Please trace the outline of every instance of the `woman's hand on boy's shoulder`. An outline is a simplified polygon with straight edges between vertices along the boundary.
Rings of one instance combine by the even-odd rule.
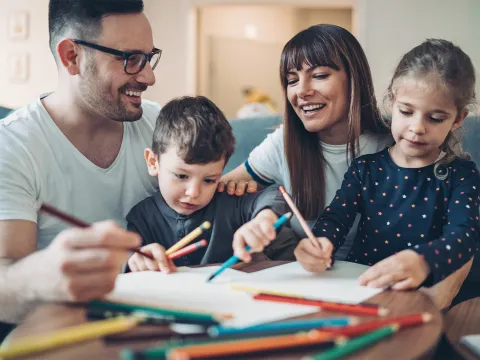
[[[143,271],[160,271],[166,273],[171,273],[176,271],[176,267],[172,260],[171,261],[165,253],[166,249],[158,243],[153,243],[142,247],[140,250],[145,253],[153,256],[154,260],[148,258],[137,253],[134,253],[128,260],[128,266],[132,272]]]
[[[370,268],[361,275],[358,280],[361,285],[378,288],[390,287],[395,290],[402,290],[415,289],[424,282],[430,273],[430,268],[423,256],[412,250],[403,250],[379,262]]]
[[[258,185],[256,181],[252,180],[247,181],[243,180],[238,181],[234,180],[230,180],[227,182],[221,181],[218,183],[217,190],[219,192],[224,192],[226,188],[226,190],[229,195],[233,195],[240,196],[244,195],[246,193],[254,193],[258,190]]]

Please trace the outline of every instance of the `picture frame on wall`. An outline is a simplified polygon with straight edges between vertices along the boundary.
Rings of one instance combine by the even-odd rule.
[[[27,53],[17,53],[15,54],[11,54],[8,58],[8,64],[7,68],[8,74],[8,78],[10,83],[18,83],[27,82],[29,75],[29,57]]]
[[[7,30],[8,38],[15,41],[22,40],[26,40],[28,36],[28,32],[29,22],[28,12],[23,10],[17,10],[9,13],[7,20]]]

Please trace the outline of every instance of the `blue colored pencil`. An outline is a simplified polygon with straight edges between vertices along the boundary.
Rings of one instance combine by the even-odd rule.
[[[234,254],[233,256],[229,258],[226,262],[223,263],[221,267],[214,272],[207,280],[208,283],[212,280],[226,269],[232,266],[241,260],[236,256]],[[293,213],[289,212],[280,217],[275,223],[273,227],[276,230],[280,229],[291,217]],[[248,244],[245,248],[246,251],[250,251],[252,249],[251,248]]]
[[[299,331],[305,331],[318,328],[329,327],[338,327],[351,325],[357,322],[357,318],[347,317],[338,317],[336,318],[325,318],[305,319],[272,323],[263,324],[241,328],[217,326],[213,326],[208,329],[209,336],[216,337],[257,334],[264,336],[268,334],[284,334],[293,333]]]

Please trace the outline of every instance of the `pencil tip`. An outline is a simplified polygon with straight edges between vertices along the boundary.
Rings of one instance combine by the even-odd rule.
[[[205,281],[207,282],[209,282],[216,276],[212,275]]]
[[[423,322],[426,323],[432,320],[433,316],[429,313],[423,313],[422,316]]]
[[[203,229],[201,230],[206,230],[210,228],[211,227],[211,223],[208,221],[204,221],[206,222],[202,223],[200,227]]]
[[[287,212],[285,215],[289,220],[292,216],[293,215],[292,212]]]

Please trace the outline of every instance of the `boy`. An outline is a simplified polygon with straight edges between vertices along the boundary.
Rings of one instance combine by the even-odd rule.
[[[260,251],[274,239],[276,235],[273,225],[279,216],[287,211],[287,206],[277,188],[271,187],[264,191],[239,197],[216,192],[224,167],[234,150],[235,142],[231,126],[219,108],[207,98],[200,96],[175,99],[166,104],[161,111],[157,120],[151,149],[146,149],[144,153],[150,175],[158,178],[159,192],[137,204],[127,216],[127,228],[140,234],[143,239],[142,251],[153,255],[155,262],[135,253],[127,262],[131,271],[152,270],[160,270],[167,273],[175,271],[175,265],[165,256],[165,251],[190,232],[207,220],[212,223],[212,227],[201,235],[196,241],[205,238],[208,242],[208,246],[176,260],[177,266],[182,266],[223,262],[233,255],[232,240],[249,244],[253,251]]]

